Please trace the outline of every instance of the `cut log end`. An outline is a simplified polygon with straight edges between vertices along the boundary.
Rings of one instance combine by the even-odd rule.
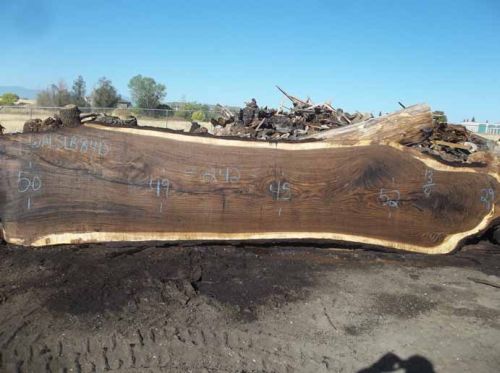
[[[72,104],[68,105],[67,105],[59,110],[59,117],[62,123],[62,126],[67,127],[77,127],[81,125],[81,121],[80,116],[81,112],[77,106]]]

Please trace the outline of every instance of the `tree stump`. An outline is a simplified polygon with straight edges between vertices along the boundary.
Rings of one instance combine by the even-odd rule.
[[[67,105],[63,108],[61,108],[58,115],[61,120],[63,127],[77,127],[81,125],[80,115],[81,111],[79,109],[76,105],[70,104],[71,105]]]

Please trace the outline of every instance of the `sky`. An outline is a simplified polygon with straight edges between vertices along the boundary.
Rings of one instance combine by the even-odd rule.
[[[389,112],[399,109],[398,100],[407,105],[426,102],[435,110],[444,110],[452,122],[473,117],[479,121],[500,122],[500,0],[346,0],[188,1],[116,0],[112,1],[0,0],[0,84],[42,89],[62,79],[70,85],[78,75],[83,75],[90,90],[101,76],[109,77],[122,95],[129,96],[127,84],[131,77],[138,74],[151,77],[167,86],[167,101],[183,100],[241,106],[252,97],[261,105],[278,106],[284,101],[275,84],[298,97],[309,97],[315,102],[331,101],[333,105],[348,111]]]

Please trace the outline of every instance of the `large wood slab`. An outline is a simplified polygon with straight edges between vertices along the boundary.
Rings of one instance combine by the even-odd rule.
[[[318,239],[350,241],[384,246],[397,249],[429,253],[447,253],[454,249],[460,241],[485,229],[498,217],[498,181],[495,174],[485,169],[446,166],[407,148],[378,144],[341,146],[330,142],[316,142],[295,144],[258,142],[189,136],[150,130],[87,125],[77,128],[67,128],[50,133],[7,135],[0,138],[0,216],[5,239],[11,243],[36,246],[79,242],[165,240]]]

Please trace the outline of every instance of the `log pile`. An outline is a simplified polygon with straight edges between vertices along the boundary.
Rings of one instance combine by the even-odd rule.
[[[232,136],[262,140],[299,140],[308,135],[327,130],[361,122],[372,117],[372,114],[363,114],[359,112],[352,114],[345,112],[339,108],[335,109],[328,103],[314,104],[309,100],[302,100],[290,95],[281,89],[277,87],[292,103],[293,107],[288,111],[258,107],[255,99],[250,100],[240,111],[237,120],[228,109],[219,106],[222,116],[211,121],[214,126],[214,136]]]
[[[62,127],[77,127],[81,125],[81,121],[80,117],[81,113],[79,109],[76,105],[67,105],[59,110],[58,114],[54,115],[54,117],[49,117],[43,120],[41,119],[31,119],[25,122],[23,129],[23,133],[36,132],[43,132],[52,131]]]
[[[110,126],[123,127],[137,126],[138,125],[136,117],[130,116],[123,119],[119,117],[109,115],[102,113],[96,113],[82,114],[76,105],[69,105],[60,109],[59,113],[52,117],[48,117],[42,120],[38,118],[29,120],[24,123],[23,129],[23,133],[44,132],[53,131],[63,127],[77,127],[84,123],[92,123]],[[0,130],[1,135],[3,126]]]
[[[41,119],[31,119],[25,122],[23,128],[23,133],[36,132],[42,132],[51,131],[56,129],[62,127],[62,120],[57,116],[49,117],[43,120]]]
[[[489,151],[487,141],[481,137],[474,134],[463,126],[459,125],[453,125],[434,121],[433,126],[425,131],[422,131],[423,137],[418,143],[409,143],[404,145],[415,147],[424,153],[438,157],[448,162],[471,163],[485,163],[484,155]]]
[[[110,126],[123,127],[138,126],[137,118],[130,115],[125,118],[121,118],[117,116],[108,115],[104,113],[92,113],[88,114],[85,114],[81,116],[82,123],[92,123],[106,125]]]
[[[196,122],[192,122],[189,131],[189,133],[198,134],[206,134],[208,133],[208,129],[207,128],[202,126],[198,123]]]
[[[25,122],[23,128],[23,133],[32,132],[42,132],[53,131],[59,128],[64,127],[77,127],[81,125],[80,115],[81,113],[79,108],[75,105],[66,105],[65,107],[61,108],[57,114],[52,117],[50,117],[43,119],[31,119]]]

